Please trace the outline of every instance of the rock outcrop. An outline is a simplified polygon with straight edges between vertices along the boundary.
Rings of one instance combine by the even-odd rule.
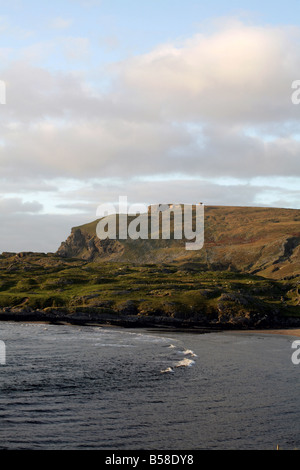
[[[100,240],[97,236],[96,231],[97,221],[72,229],[71,235],[62,243],[57,252],[60,257],[78,258],[98,262],[105,262],[109,261],[142,263],[180,262],[195,263],[203,269],[218,270],[230,270],[258,274],[265,277],[277,279],[290,279],[300,276],[300,210],[252,207],[235,207],[207,206],[205,210],[205,222],[204,226],[205,242],[203,248],[198,251],[185,251],[185,240],[152,240],[110,239]]]
[[[57,252],[58,256],[73,258],[80,258],[88,260],[93,260],[94,258],[105,257],[111,258],[115,255],[119,255],[123,253],[125,247],[117,240],[100,240],[96,235],[92,236],[79,228],[74,228],[67,240],[63,242]]]

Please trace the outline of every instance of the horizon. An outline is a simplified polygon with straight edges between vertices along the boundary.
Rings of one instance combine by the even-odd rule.
[[[183,205],[201,201],[206,206],[300,209],[300,132],[298,128],[300,108],[293,99],[300,73],[300,5],[294,0],[288,2],[228,1],[215,0],[205,5],[196,1],[164,0],[160,3],[113,0],[57,0],[43,5],[33,0],[14,0],[9,3],[1,1],[0,24],[0,72],[1,90],[5,86],[5,96],[0,96],[1,133],[0,138],[1,191],[0,196],[1,236],[0,252],[55,252],[73,228],[95,220],[99,203],[115,203],[121,194],[127,194],[130,204],[159,204],[161,200],[181,200]]]

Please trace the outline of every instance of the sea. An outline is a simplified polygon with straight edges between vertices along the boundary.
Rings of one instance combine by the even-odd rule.
[[[300,450],[300,365],[292,361],[294,337],[256,332],[217,332],[197,333],[178,331],[116,328],[107,326],[85,326],[0,322],[0,339],[5,348],[5,357],[0,366],[0,449],[19,450],[177,450],[274,450],[278,447],[285,450]]]

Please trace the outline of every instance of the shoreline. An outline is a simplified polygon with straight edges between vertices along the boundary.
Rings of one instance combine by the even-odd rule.
[[[256,333],[266,334],[270,334],[284,336],[289,336],[300,337],[300,328],[289,328],[285,329],[283,328],[279,328],[277,329],[269,329],[261,330],[263,329],[245,330],[239,330],[240,333],[253,333],[258,334]]]
[[[300,337],[300,328],[288,326],[285,329],[282,325],[277,328],[239,328],[228,325],[193,325],[192,322],[162,322],[156,321],[152,322],[149,318],[145,321],[141,321],[141,317],[137,322],[127,319],[119,319],[119,321],[109,320],[100,321],[83,319],[57,318],[29,318],[22,315],[15,317],[11,316],[2,319],[0,314],[0,323],[13,323],[42,324],[62,326],[83,326],[107,328],[134,329],[140,329],[151,330],[152,332],[163,333],[165,332],[202,334],[209,333],[220,333],[225,332],[229,333],[250,334],[267,334],[283,336]]]
[[[131,329],[150,329],[157,332],[173,332],[178,333],[183,332],[197,334],[201,334],[215,332],[228,332],[272,334],[289,336],[300,337],[300,318],[277,318],[272,321],[265,321],[265,318],[250,322],[246,320],[233,323],[229,321],[221,321],[217,322],[208,320],[204,321],[199,319],[154,315],[121,314],[116,312],[106,312],[100,314],[96,312],[81,312],[69,313],[63,312],[58,309],[36,310],[28,308],[0,309],[0,322],[7,322],[38,323],[58,325],[90,326]]]

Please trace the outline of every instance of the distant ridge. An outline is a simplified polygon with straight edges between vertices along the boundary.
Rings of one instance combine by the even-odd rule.
[[[66,241],[62,242],[56,254],[64,258],[77,258],[97,262],[131,262],[136,264],[153,263],[195,263],[200,269],[215,270],[229,270],[245,272],[275,279],[291,279],[300,276],[300,209],[291,209],[256,207],[214,206],[205,206],[205,240],[204,247],[198,251],[185,251],[183,240],[100,240],[96,234],[96,227],[99,220],[74,228]]]

